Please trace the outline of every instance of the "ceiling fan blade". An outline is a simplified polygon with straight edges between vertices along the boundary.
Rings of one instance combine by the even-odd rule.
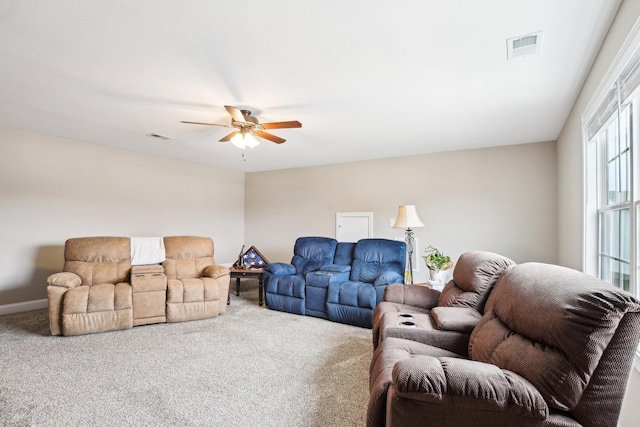
[[[220,139],[219,142],[225,142],[229,141],[234,137],[240,133],[241,132],[235,131],[234,131]]]
[[[263,123],[261,124],[264,129],[270,129],[291,128],[301,128],[302,124],[298,121],[282,121],[284,122],[279,122]]]
[[[241,110],[235,107],[231,106],[225,106],[225,108],[229,113],[232,116],[233,120],[241,122],[245,122],[247,121],[241,111]]]
[[[253,134],[260,137],[271,141],[278,144],[284,143],[286,140],[269,133],[262,131],[254,131]]]
[[[196,122],[188,121],[181,121],[181,123],[190,124],[204,125],[213,126],[230,127],[232,126],[227,125],[211,123]]]

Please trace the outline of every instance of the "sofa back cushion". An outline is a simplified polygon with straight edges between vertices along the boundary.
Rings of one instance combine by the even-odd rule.
[[[357,281],[369,283],[374,283],[377,278],[386,274],[395,273],[399,274],[401,279],[404,275],[406,254],[406,242],[384,239],[362,239],[357,242],[354,251],[354,257],[350,277],[350,281]]]
[[[323,266],[332,264],[335,254],[337,244],[337,240],[325,237],[301,237],[296,240],[294,247],[294,254],[291,263],[296,269],[296,275],[305,275],[310,272],[318,270]]]
[[[82,238],[71,238],[66,241],[64,254],[65,260],[64,271],[76,273],[81,279],[83,285],[92,286],[93,284],[108,283],[115,284],[123,282],[129,282],[131,269],[130,256],[130,241],[128,237],[84,237]]]
[[[340,265],[351,265],[353,261],[353,255],[356,242],[338,242],[336,248],[333,264]]]
[[[472,307],[482,313],[487,299],[493,287],[501,274],[516,263],[503,256],[491,252],[481,251],[469,251],[461,255],[454,268],[453,277],[445,286],[442,291],[437,306],[444,307]]]
[[[538,389],[550,406],[562,410],[572,410],[578,403],[618,326],[626,312],[640,312],[640,303],[627,293],[595,278],[571,269],[553,265],[534,263],[527,263],[514,266],[502,276],[496,284],[486,305],[485,314],[473,331],[469,343],[469,356],[474,360],[495,364],[501,368],[515,372],[528,380]],[[610,382],[616,380],[615,375],[609,377]]]
[[[208,266],[214,265],[214,247],[213,240],[207,237],[185,236],[170,236],[164,238],[164,242],[166,254],[166,259],[162,264],[167,278],[180,280],[190,278],[199,278],[203,277],[204,271]]]

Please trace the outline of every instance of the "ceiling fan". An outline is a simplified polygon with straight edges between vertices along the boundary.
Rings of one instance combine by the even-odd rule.
[[[255,136],[266,139],[278,144],[284,143],[286,140],[265,131],[271,129],[294,128],[299,128],[303,125],[298,121],[289,121],[265,123],[259,123],[258,119],[251,115],[251,111],[237,108],[232,106],[225,106],[225,108],[231,116],[231,123],[228,125],[187,121],[181,121],[181,123],[214,126],[218,126],[237,129],[219,140],[221,142],[231,141],[236,146],[243,149],[247,147],[252,148],[260,144],[255,138]]]

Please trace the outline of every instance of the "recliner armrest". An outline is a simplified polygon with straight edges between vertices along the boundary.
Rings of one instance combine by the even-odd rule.
[[[456,411],[472,410],[477,411],[505,412],[516,415],[539,419],[546,419],[549,412],[548,406],[540,393],[529,381],[510,371],[501,369],[494,365],[469,360],[445,357],[419,356],[398,361],[394,366],[392,373],[392,384],[396,389],[399,397],[437,404],[450,405]]]
[[[431,309],[430,314],[438,330],[461,332],[470,334],[478,323],[483,315],[474,308],[468,307],[439,307],[441,306]]]
[[[321,267],[318,271],[322,272],[341,273],[350,272],[351,268],[351,266],[349,265],[333,264]]]
[[[277,263],[269,263],[265,268],[266,271],[272,274],[277,275],[296,275],[296,268],[291,264],[285,263],[281,263],[275,262]]]
[[[205,276],[210,277],[216,279],[222,277],[226,275],[230,275],[230,269],[221,265],[212,265],[205,268],[204,272],[203,272]]]
[[[383,273],[374,280],[374,286],[383,286],[393,284],[400,284],[404,283],[404,278],[399,274],[395,272],[388,271]]]
[[[409,305],[426,309],[432,309],[438,305],[438,300],[440,296],[440,292],[425,286],[416,285],[392,284],[385,289],[383,301],[387,301],[402,304]]]
[[[70,289],[80,286],[82,282],[81,278],[77,274],[70,272],[59,272],[48,276],[47,281],[48,286],[55,286],[62,287]]]
[[[305,276],[306,286],[325,288],[329,286],[329,284],[333,283],[344,282],[349,280],[349,271],[340,272],[326,271],[321,269],[321,270],[309,273]]]

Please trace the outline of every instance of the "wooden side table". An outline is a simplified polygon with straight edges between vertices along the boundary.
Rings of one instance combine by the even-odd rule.
[[[262,306],[263,304],[263,297],[264,289],[263,282],[264,270],[263,268],[255,269],[243,269],[234,267],[230,269],[230,277],[236,279],[236,296],[240,296],[240,279],[242,278],[257,279],[259,286],[259,305]]]

